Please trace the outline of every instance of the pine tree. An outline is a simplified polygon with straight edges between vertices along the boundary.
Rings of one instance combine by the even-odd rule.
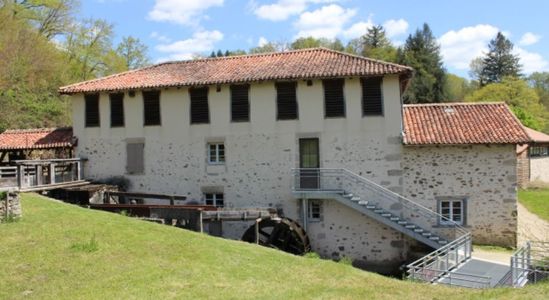
[[[373,26],[368,29],[367,33],[360,38],[360,45],[361,49],[359,53],[363,56],[380,60],[392,62],[396,62],[397,58],[397,51],[388,38],[387,38],[385,30],[381,25],[376,25],[378,26]]]
[[[216,56],[219,57],[223,57],[223,52],[220,50],[218,50]]]
[[[215,58],[216,56],[216,55],[215,51],[212,51],[209,57],[211,58]]]
[[[513,44],[499,31],[496,38],[490,41],[489,45],[489,51],[482,60],[482,64],[481,71],[478,78],[481,84],[484,85],[491,83],[500,82],[506,77],[520,77],[521,67],[518,55],[514,55],[512,52],[513,48]]]
[[[411,82],[410,86],[403,97],[405,103],[437,103],[445,101],[445,93],[446,71],[443,66],[440,52],[440,48],[428,24],[424,24],[422,28],[417,30],[414,34],[408,37],[403,48],[398,51],[398,59],[399,63],[413,67],[415,71],[414,77]]]

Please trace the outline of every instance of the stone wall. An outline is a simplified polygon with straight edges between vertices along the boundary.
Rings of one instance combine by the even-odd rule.
[[[516,246],[517,218],[517,161],[515,147],[511,145],[476,145],[472,146],[442,146],[404,147],[403,167],[404,195],[434,211],[438,211],[438,201],[442,198],[458,198],[465,199],[466,205],[465,227],[473,232],[474,243],[508,246]]]
[[[17,218],[22,216],[22,211],[20,201],[19,193],[13,192],[0,192],[0,223],[8,216]]]

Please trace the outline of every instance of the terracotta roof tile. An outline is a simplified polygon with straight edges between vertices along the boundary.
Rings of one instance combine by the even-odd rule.
[[[7,130],[0,134],[0,150],[46,149],[72,147],[75,143],[72,128],[41,128],[39,129],[27,129]]]
[[[404,145],[445,145],[468,144],[520,144],[528,142],[530,139],[521,123],[513,114],[505,103],[445,103],[437,104],[404,105]]]
[[[293,51],[204,59],[163,63],[140,69],[121,73],[97,79],[60,87],[59,92],[63,94],[152,88],[182,86],[191,86],[234,83],[253,82],[269,80],[305,79],[394,74],[411,74],[412,69],[405,66],[389,63],[322,48],[314,48]]]
[[[549,143],[549,135],[546,134],[527,127],[525,127],[525,129],[527,133],[530,138],[531,142],[536,143]]]

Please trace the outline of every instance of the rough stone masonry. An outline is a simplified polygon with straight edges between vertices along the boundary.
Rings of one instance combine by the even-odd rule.
[[[8,217],[12,217],[18,218],[22,216],[22,212],[19,193],[11,191],[5,192],[0,192],[0,222],[3,222]]]

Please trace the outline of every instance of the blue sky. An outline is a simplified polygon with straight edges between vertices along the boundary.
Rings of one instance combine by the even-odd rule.
[[[449,71],[463,76],[467,75],[470,60],[482,54],[489,40],[500,30],[515,44],[515,52],[520,55],[525,74],[537,71],[549,71],[549,20],[547,16],[549,1],[537,0],[510,1],[500,0],[471,1],[467,0],[454,1],[432,0],[397,1],[392,0],[374,1],[344,0],[144,0],[140,1],[122,0],[82,0],[81,17],[103,18],[115,25],[116,42],[123,36],[131,35],[139,38],[148,45],[151,58],[154,62],[170,60],[188,59],[197,54],[207,55],[214,50],[248,49],[268,41],[288,42],[300,36],[309,36],[333,38],[337,37],[345,42],[364,33],[367,27],[376,24],[384,25],[392,41],[397,45],[403,43],[407,37],[426,21],[440,42],[445,65]]]

